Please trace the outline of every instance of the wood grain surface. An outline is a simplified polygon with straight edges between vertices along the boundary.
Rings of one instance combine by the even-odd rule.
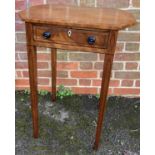
[[[22,19],[27,22],[36,23],[44,23],[55,25],[60,25],[74,27],[89,28],[106,29],[117,30],[125,28],[133,25],[137,22],[136,21],[132,14],[129,13],[125,11],[115,9],[105,8],[101,8],[81,7],[71,6],[51,5],[40,5],[36,6],[33,6],[30,8],[26,10],[20,12],[19,14],[21,18]]]

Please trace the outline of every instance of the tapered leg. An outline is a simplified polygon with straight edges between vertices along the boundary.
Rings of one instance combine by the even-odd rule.
[[[28,57],[29,73],[30,88],[31,94],[30,93],[31,97],[31,105],[32,113],[33,129],[33,134],[34,138],[37,138],[39,133],[38,124],[38,108],[37,91],[37,64],[36,47],[34,46],[29,46],[28,44],[27,48],[28,52]]]
[[[98,119],[96,133],[95,142],[93,148],[95,150],[97,150],[99,145],[100,138],[102,130],[103,118],[105,110],[106,100],[108,92],[110,78],[112,66],[113,60],[113,54],[110,55],[106,54],[105,53],[104,65],[103,70],[103,74],[101,88],[100,98],[99,105],[99,110]]]
[[[51,49],[51,61],[52,75],[52,101],[55,101],[56,99],[56,64],[57,54],[56,49]]]

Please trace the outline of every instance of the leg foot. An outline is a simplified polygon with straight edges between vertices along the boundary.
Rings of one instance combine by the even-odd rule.
[[[94,142],[93,149],[93,150],[97,151],[99,146],[95,143]]]

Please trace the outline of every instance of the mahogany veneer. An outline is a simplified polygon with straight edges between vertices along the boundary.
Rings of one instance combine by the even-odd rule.
[[[66,28],[55,26],[44,26],[44,28],[41,24],[41,26],[34,26],[34,41],[47,42],[51,44],[52,43],[62,44],[67,45],[72,45],[83,46],[90,47],[90,46],[94,48],[107,48],[108,41],[109,35],[109,31],[95,31],[95,32],[92,30],[82,30],[70,28]],[[87,39],[90,36],[94,36],[96,39],[95,44],[92,46],[88,44]],[[46,31],[47,31],[51,33],[51,36],[48,40],[43,37],[42,34]],[[69,38],[69,33],[71,33],[71,35]]]
[[[93,52],[105,54],[103,70],[103,74],[101,87],[101,91],[99,105],[99,110],[95,141],[93,147],[96,151],[98,149],[102,126],[106,103],[111,72],[113,60],[116,44],[118,31],[122,29],[135,24],[136,22],[135,18],[129,13],[121,10],[104,8],[94,8],[69,6],[49,5],[37,5],[30,8],[19,13],[21,19],[25,21],[26,29],[27,43],[27,47],[29,70],[29,74],[31,94],[31,102],[33,125],[33,134],[34,138],[37,138],[39,134],[38,121],[38,112],[37,89],[37,67],[36,46],[51,47],[51,57],[52,61],[51,65],[52,71],[52,100],[55,101],[56,99],[56,48],[78,51]]]

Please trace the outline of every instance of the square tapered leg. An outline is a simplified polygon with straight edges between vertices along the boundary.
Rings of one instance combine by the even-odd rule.
[[[110,79],[111,72],[113,60],[113,55],[105,55],[104,66],[103,70],[103,74],[101,88],[100,98],[99,105],[99,110],[98,119],[96,133],[95,141],[93,149],[97,150],[99,146],[99,142],[102,130],[103,119],[105,110],[106,102],[108,91]]]
[[[33,136],[34,138],[38,138],[39,133],[38,122],[38,106],[37,89],[37,64],[36,47],[34,46],[28,46],[30,45],[27,46],[28,52],[28,58],[29,74],[30,87],[31,103],[32,114],[33,128]]]
[[[56,49],[51,49],[51,62],[52,76],[52,101],[56,101],[56,64],[57,54]]]

